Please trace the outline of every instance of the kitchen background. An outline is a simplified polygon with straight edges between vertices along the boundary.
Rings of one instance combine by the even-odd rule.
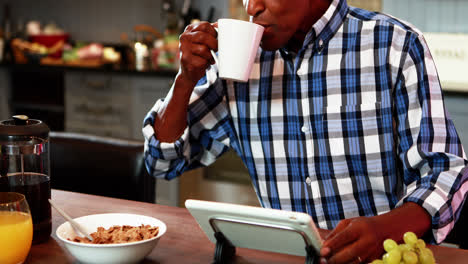
[[[53,22],[65,29],[76,40],[95,42],[114,43],[120,42],[120,37],[123,32],[132,35],[134,26],[140,24],[147,24],[152,26],[160,32],[164,32],[166,26],[167,14],[164,9],[164,4],[168,3],[176,12],[181,10],[184,0],[169,1],[159,0],[138,0],[134,1],[124,0],[64,0],[60,1],[52,0],[42,0],[38,1],[24,0],[0,0],[0,7],[6,3],[10,3],[12,16],[16,25],[19,22],[25,23],[31,20],[37,20],[44,24]],[[192,8],[200,11],[201,18],[205,20],[208,18],[210,7],[215,7],[213,18],[227,16],[227,6],[228,2],[221,1],[199,0],[190,1]]]
[[[35,63],[31,60],[21,64],[5,56],[0,64],[0,120],[6,119],[12,114],[24,113],[47,122],[55,130],[63,130],[142,140],[141,123],[144,116],[157,99],[165,96],[175,75],[177,64],[164,64],[160,61],[153,61],[151,55],[137,68],[138,57],[135,42],[146,41],[150,54],[167,44],[169,34],[177,36],[177,30],[168,31],[175,22],[181,22],[181,18],[190,19],[196,18],[214,21],[222,17],[231,17],[246,19],[241,0],[175,0],[79,0],[42,0],[38,1],[22,0],[0,0],[0,18],[3,34],[0,34],[5,42],[5,22],[7,17],[13,36],[26,38],[24,34],[29,21],[38,21],[42,25],[55,25],[69,34],[69,41],[75,44],[82,43],[114,47],[121,55],[120,64],[103,64],[90,59],[83,65],[53,61]],[[464,143],[468,148],[468,110],[465,106],[468,98],[468,18],[468,0],[348,0],[348,4],[371,10],[384,12],[413,23],[425,33],[438,68],[445,95],[446,104]],[[173,181],[157,180],[157,203],[181,206],[186,198],[194,198],[257,205],[257,198],[251,187],[248,175],[244,167],[234,153],[230,152],[212,166],[187,173]],[[153,30],[153,39],[146,39],[148,31],[135,30],[137,25],[147,25]],[[126,56],[126,48],[130,48],[134,57]],[[4,8],[8,3],[10,7],[9,13]],[[157,33],[164,43],[158,42]],[[0,50],[8,50],[0,45]]]

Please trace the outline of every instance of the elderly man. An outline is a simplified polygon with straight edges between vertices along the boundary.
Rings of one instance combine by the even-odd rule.
[[[220,80],[209,50],[217,50],[216,30],[207,22],[189,26],[180,37],[181,67],[170,92],[164,101],[158,101],[145,119],[143,131],[146,139],[146,164],[153,176],[171,179],[190,169],[209,165],[231,147],[235,150],[247,167],[260,202],[264,207],[305,212],[312,216],[325,240],[320,256],[329,263],[356,263],[370,261],[381,256],[383,239],[390,238],[400,242],[404,232],[411,231],[433,243],[441,243],[453,227],[466,194],[468,175],[464,151],[452,122],[446,112],[435,66],[421,32],[404,22],[389,16],[347,6],[346,0],[251,0],[246,3],[246,9],[253,22],[264,26],[265,30],[250,80],[246,83]]]

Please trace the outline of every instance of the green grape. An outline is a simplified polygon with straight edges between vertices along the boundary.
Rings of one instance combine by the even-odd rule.
[[[411,232],[406,232],[403,237],[404,242],[407,244],[411,246],[414,246],[418,239],[415,233]]]
[[[398,245],[393,239],[386,239],[383,243],[383,247],[386,252],[382,257],[382,259],[377,259],[370,264],[435,264],[435,259],[433,253],[430,249],[426,247],[426,243],[422,239],[418,239],[415,233],[411,232],[406,232],[403,237],[404,243]]]
[[[399,264],[401,260],[401,252],[397,248],[387,253],[388,254],[387,261],[384,260],[385,263],[390,264]]]
[[[413,249],[410,245],[406,244],[399,244],[398,246],[401,252],[410,251],[414,250]]]
[[[431,251],[430,250],[426,248],[425,250],[421,250],[419,254],[419,260],[421,264],[435,264],[435,260],[433,256]]]
[[[404,251],[403,254],[402,258],[403,258],[405,264],[417,264],[418,262],[418,256],[415,252],[411,251]]]
[[[425,248],[420,250],[423,251],[427,252],[427,254],[428,254],[433,257],[434,257],[433,254],[433,253],[429,248]]]
[[[385,253],[382,258],[382,261],[386,264],[388,263],[389,253]]]
[[[418,239],[416,243],[416,247],[422,250],[424,248],[426,248],[426,244],[424,240],[420,239]]]
[[[390,239],[386,239],[383,243],[384,250],[387,252],[389,252],[396,248],[398,248],[398,245],[394,240]]]

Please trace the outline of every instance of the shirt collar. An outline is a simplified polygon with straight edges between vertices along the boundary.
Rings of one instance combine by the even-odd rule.
[[[333,0],[329,7],[323,16],[313,25],[311,29],[306,36],[303,44],[303,48],[306,47],[313,42],[316,44],[315,47],[320,50],[330,40],[339,28],[343,22],[348,12],[349,7],[346,0]],[[282,51],[287,53],[286,49],[282,47]]]

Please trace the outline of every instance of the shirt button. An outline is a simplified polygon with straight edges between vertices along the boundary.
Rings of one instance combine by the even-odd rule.
[[[318,48],[318,52],[320,55],[323,50],[324,46],[323,44],[324,44],[322,39],[319,40]]]
[[[309,129],[307,125],[304,125],[301,129],[302,132],[305,133],[309,132]]]
[[[307,177],[306,179],[306,183],[307,185],[311,185],[312,179],[311,181],[310,177]]]

